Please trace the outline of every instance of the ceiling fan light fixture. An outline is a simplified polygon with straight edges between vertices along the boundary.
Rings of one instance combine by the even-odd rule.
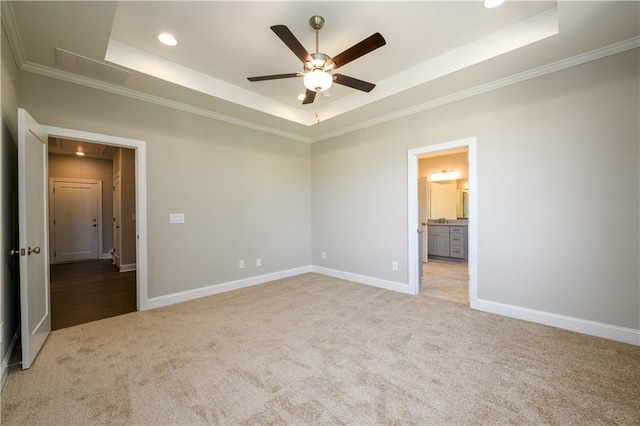
[[[333,82],[333,78],[331,74],[321,69],[314,69],[304,75],[303,81],[306,88],[311,91],[322,92],[330,88]]]

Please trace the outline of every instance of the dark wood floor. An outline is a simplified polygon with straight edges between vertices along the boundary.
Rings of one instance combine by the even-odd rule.
[[[136,311],[136,272],[119,272],[117,268],[111,264],[111,260],[93,261],[51,265],[50,279],[51,293],[51,306],[52,330],[59,329]]]

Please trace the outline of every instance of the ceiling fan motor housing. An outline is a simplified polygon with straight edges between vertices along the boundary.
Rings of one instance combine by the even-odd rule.
[[[330,71],[325,66],[330,58],[329,56],[323,53],[314,53],[310,54],[311,60],[305,63],[304,67],[305,73],[316,69],[320,69],[326,71]]]

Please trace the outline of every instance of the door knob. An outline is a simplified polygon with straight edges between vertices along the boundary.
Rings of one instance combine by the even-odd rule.
[[[27,254],[30,255],[33,253],[38,254],[40,254],[41,250],[40,247],[36,247],[32,249],[33,248],[29,247],[28,248]]]
[[[11,249],[10,251],[10,255],[20,255],[24,256],[25,254],[25,249]]]

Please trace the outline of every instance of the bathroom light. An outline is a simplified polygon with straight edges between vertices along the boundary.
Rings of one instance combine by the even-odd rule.
[[[446,171],[448,170],[441,170],[443,171],[435,172],[431,173],[430,181],[438,181],[451,180],[458,179],[460,174],[456,171],[452,170]]]
[[[497,7],[501,5],[506,0],[484,0],[483,5],[484,7],[489,9]]]
[[[85,154],[83,151],[79,150],[76,153],[76,155],[81,157],[86,155]]]
[[[173,46],[177,45],[177,41],[174,36],[168,33],[160,33],[157,38],[160,42],[168,46]]]
[[[314,69],[304,75],[303,81],[306,88],[313,91],[320,92],[324,91],[331,87],[333,80],[333,78],[331,74],[321,69]]]

